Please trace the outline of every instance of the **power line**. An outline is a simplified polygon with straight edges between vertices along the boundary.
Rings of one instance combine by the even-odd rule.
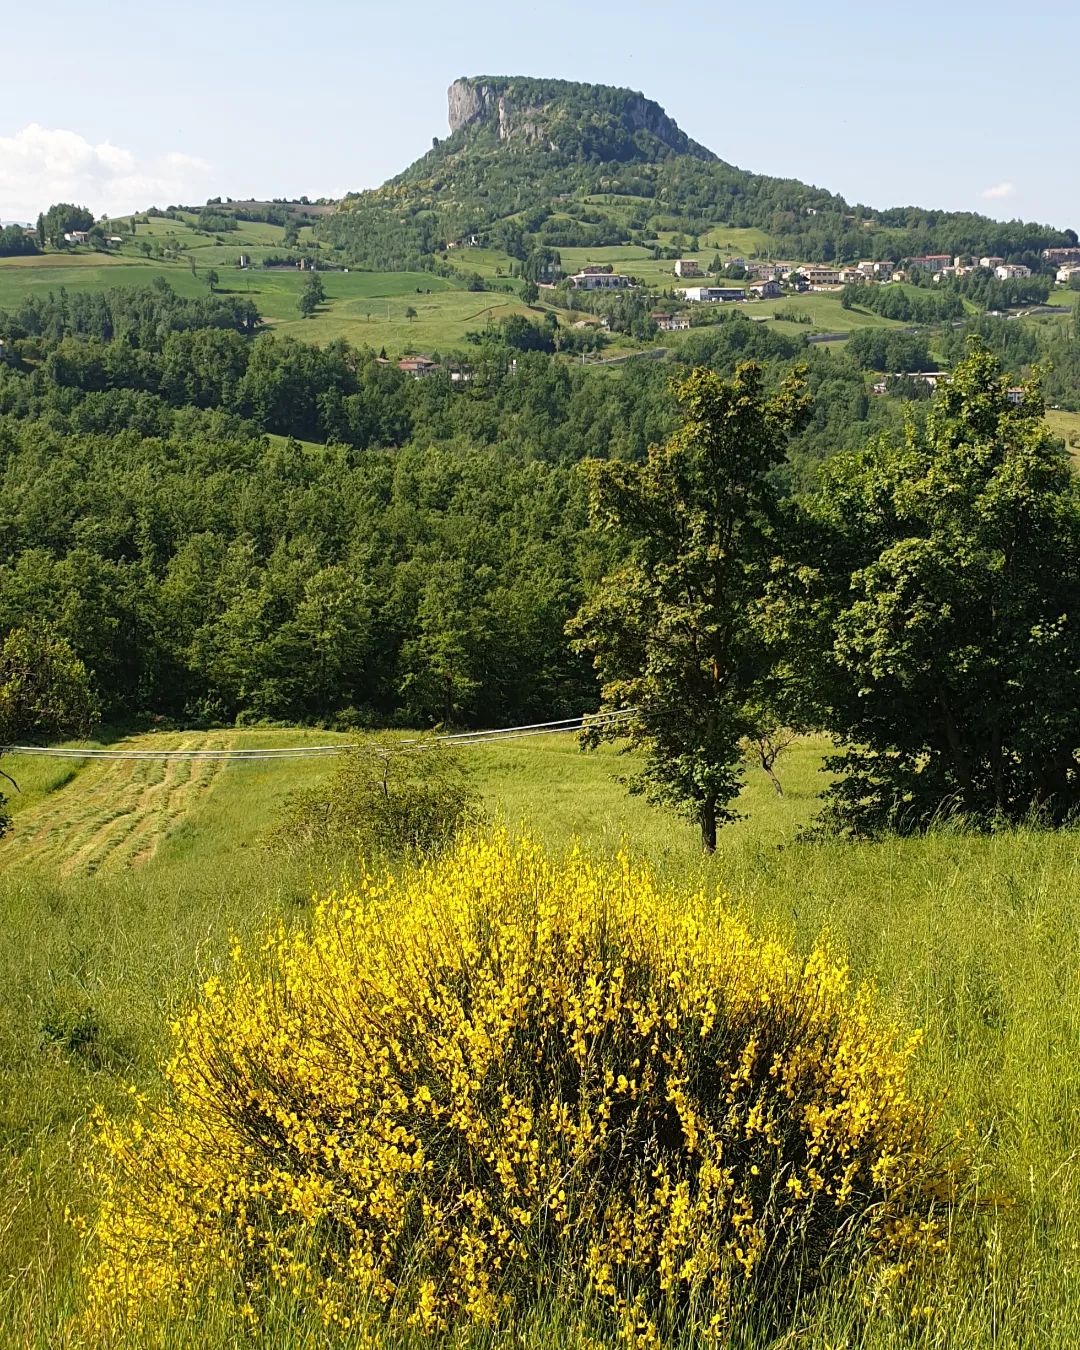
[[[143,761],[199,760],[208,761],[266,761],[286,759],[311,759],[337,756],[368,748],[363,743],[343,742],[313,746],[246,748],[135,749],[111,750],[98,748],[54,747],[15,745],[0,747],[0,754],[70,760]],[[542,723],[438,735],[426,741],[410,737],[401,744],[420,753],[430,743],[468,747],[538,736],[617,726],[629,719],[637,710],[629,708],[606,713],[588,714]]]

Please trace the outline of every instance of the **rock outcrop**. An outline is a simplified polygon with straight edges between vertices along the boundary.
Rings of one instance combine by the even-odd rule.
[[[501,141],[559,148],[559,119],[573,110],[595,111],[618,121],[627,133],[646,132],[670,152],[711,161],[718,159],[712,152],[690,139],[657,103],[632,90],[606,89],[572,82],[482,77],[457,79],[448,89],[449,125],[452,133],[472,127],[487,126],[495,131]],[[597,103],[597,93],[602,94],[602,105]]]

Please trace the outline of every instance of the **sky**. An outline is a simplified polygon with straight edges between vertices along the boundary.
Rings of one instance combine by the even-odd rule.
[[[355,0],[229,0],[191,0],[179,7],[111,0],[100,6],[54,0],[49,5],[12,5],[4,17],[3,99],[0,103],[0,221],[30,220],[55,200],[75,201],[102,215],[222,197],[332,197],[385,182],[446,134],[446,87],[460,75],[526,74],[628,86],[659,102],[689,135],[739,167],[801,179],[874,207],[913,204],[1080,228],[1080,176],[1077,172],[1075,65],[1080,44],[1080,5],[1074,0],[1032,0],[1026,5],[954,0],[878,7],[844,0],[734,7],[695,3],[669,7],[639,0],[547,0],[542,4],[414,0],[408,6]]]

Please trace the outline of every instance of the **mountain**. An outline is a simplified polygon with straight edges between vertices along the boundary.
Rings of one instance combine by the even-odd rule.
[[[702,234],[712,227],[754,228],[766,234],[772,255],[825,262],[871,256],[896,260],[924,253],[991,253],[1017,260],[1036,258],[1040,249],[1069,242],[1064,232],[1043,225],[995,222],[984,216],[905,207],[876,211],[805,183],[750,172],[732,165],[687,136],[659,104],[630,89],[557,80],[486,76],[456,79],[448,90],[449,135],[381,188],[348,196],[318,227],[319,234],[358,264],[379,268],[430,266],[458,239],[474,236],[522,261],[535,249],[655,243],[660,233]]]
[[[657,161],[672,155],[689,155],[705,161],[716,161],[717,155],[690,139],[658,104],[631,90],[553,80],[482,77],[456,80],[447,91],[451,134],[466,133],[457,144],[476,143],[476,132],[487,131],[512,148],[542,148],[555,154],[604,162]]]

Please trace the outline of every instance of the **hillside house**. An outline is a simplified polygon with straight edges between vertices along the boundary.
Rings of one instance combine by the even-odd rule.
[[[979,266],[988,270],[994,270],[999,266],[1003,264],[1005,260],[1003,257],[992,255],[984,255],[978,259]]]
[[[1056,275],[1057,283],[1063,285],[1069,285],[1073,278],[1080,275],[1080,264],[1066,265],[1058,268]]]
[[[782,294],[782,289],[780,283],[772,277],[752,284],[748,289],[750,294],[759,299],[779,298]]]
[[[1080,247],[1061,247],[1044,249],[1041,256],[1046,261],[1061,264],[1071,263],[1080,265]]]
[[[410,375],[415,379],[423,378],[436,372],[439,368],[436,362],[425,356],[416,356],[400,359],[397,364],[400,371]]]
[[[634,285],[628,276],[612,272],[592,271],[586,270],[576,274],[571,279],[571,283],[574,289],[580,289],[589,291],[606,289],[613,290],[628,288]]]
[[[675,261],[674,266],[674,274],[680,278],[699,277],[703,275],[701,267],[696,259],[680,259]]]
[[[1004,263],[999,265],[994,269],[995,275],[999,280],[1006,280],[1031,276],[1031,269],[1025,265]]]
[[[721,303],[746,300],[746,293],[742,288],[726,287],[691,287],[685,289],[682,294],[684,300],[689,303]]]
[[[65,232],[63,237],[65,242],[73,244],[87,244],[89,240],[89,233],[84,231],[72,231]]]
[[[1019,386],[1013,386],[1008,388],[1006,396],[1009,403],[1013,405],[1020,405],[1024,402],[1025,394],[1023,387]]]
[[[908,259],[907,266],[909,271],[919,271],[935,273],[953,265],[953,255],[925,255]]]
[[[660,311],[653,311],[650,315],[651,319],[662,332],[685,331],[690,328],[690,321],[689,316],[683,313],[672,314]]]
[[[814,286],[837,285],[841,284],[841,269],[835,267],[813,264],[802,264],[798,270],[809,285]]]

